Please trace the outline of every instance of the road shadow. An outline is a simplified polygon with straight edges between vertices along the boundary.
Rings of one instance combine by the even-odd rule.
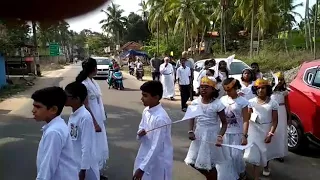
[[[320,160],[320,148],[313,145],[309,145],[307,148],[300,152],[296,152],[295,154],[306,157],[315,158],[319,158]]]

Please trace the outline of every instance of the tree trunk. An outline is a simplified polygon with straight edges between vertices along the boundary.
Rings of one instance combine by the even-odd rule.
[[[160,39],[159,35],[160,37],[159,30],[159,19],[157,22],[157,28],[156,26],[157,30],[157,58],[159,55],[159,37]]]
[[[318,6],[319,0],[317,0],[316,3],[315,8],[314,23],[313,32],[314,30],[313,34],[314,36],[313,40],[314,44],[313,43],[314,47],[314,52],[313,50],[314,54],[314,59],[316,59],[316,30],[317,20],[318,10]]]
[[[223,14],[224,11],[223,4],[221,4],[221,10],[220,25],[220,41],[221,55],[223,52],[223,36],[224,36],[223,32],[223,28],[224,24],[223,25],[223,20],[224,12]]]
[[[223,41],[224,47],[224,52],[226,55],[226,50],[227,52],[226,47],[226,36],[227,32],[226,23],[226,14],[224,9],[223,13],[223,17],[224,23],[223,22],[224,26],[223,24],[224,34],[224,38],[223,36],[224,43]]]
[[[251,33],[250,48],[250,58],[254,57],[253,56],[253,46],[254,30],[254,23],[255,7],[255,2],[256,0],[251,1],[253,2],[252,14],[251,19]]]
[[[307,18],[308,20],[308,14],[307,16],[308,12],[308,10],[309,6],[308,8],[309,2],[309,0],[306,0],[305,15],[305,20],[304,24],[305,28],[305,37],[306,45],[306,49],[309,49],[309,43],[308,28],[308,23]]]
[[[184,38],[184,51],[186,51],[186,47],[187,35],[187,19],[186,22],[184,23],[186,23],[185,27]]]
[[[36,23],[35,21],[32,21],[33,38],[34,46],[34,57],[36,64],[36,72],[37,76],[41,76],[40,63],[39,55],[38,50],[37,36]]]
[[[202,43],[204,43],[204,38],[206,30],[206,26],[205,25],[203,31],[202,35],[201,40],[199,44],[199,54],[201,54],[201,51]]]
[[[257,54],[259,54],[260,47],[260,43],[261,33],[260,26],[259,26],[258,30],[259,28],[258,32],[257,36],[258,34],[258,39],[257,50]]]

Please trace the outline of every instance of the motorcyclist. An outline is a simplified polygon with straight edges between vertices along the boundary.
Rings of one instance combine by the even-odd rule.
[[[144,73],[143,64],[139,58],[137,59],[136,68],[136,76],[138,80],[142,80],[142,78],[144,75]]]

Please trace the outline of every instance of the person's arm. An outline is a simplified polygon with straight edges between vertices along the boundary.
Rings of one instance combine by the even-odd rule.
[[[181,76],[180,77],[180,72],[178,68],[176,74],[176,79],[178,82],[179,85],[179,80]]]
[[[188,75],[190,84],[194,84],[192,82],[192,78],[191,75],[192,77],[191,71],[189,68]]]
[[[43,138],[42,142],[43,142],[42,147],[44,148],[42,152],[42,156],[43,158],[39,161],[42,161],[38,164],[39,168],[36,180],[50,180],[53,178],[59,163],[61,153],[62,149],[62,139],[58,132],[55,131],[51,131],[46,134]]]
[[[221,124],[222,124],[221,128],[219,132],[219,136],[224,136],[225,133],[227,129],[227,124],[228,126],[225,113],[224,109],[222,110],[219,112],[218,111],[219,118],[220,116]]]
[[[291,112],[289,104],[288,94],[286,94],[285,97],[285,105],[288,118],[287,117],[288,121],[287,119],[287,124],[290,125],[292,124],[292,119]]]
[[[96,120],[89,106],[88,97],[87,97],[84,102],[84,104],[87,110],[88,110],[92,117],[93,122],[96,132],[101,132],[101,129]]]
[[[242,108],[243,120],[243,135],[247,135],[248,134],[249,122],[250,117],[249,110],[248,106],[244,106],[246,107]]]
[[[165,140],[164,137],[165,132],[166,132],[168,127],[163,127],[150,132],[150,137],[152,137],[152,139],[150,139],[151,145],[151,147],[148,152],[144,159],[141,163],[139,167],[139,169],[143,171],[144,173],[149,167],[150,169],[150,164],[154,162],[156,157],[157,157],[160,152],[165,149],[162,148]],[[157,118],[156,120],[155,118],[156,123],[154,124],[153,128],[159,127],[165,125],[165,121]]]
[[[80,167],[81,171],[85,171],[89,169],[90,169],[91,164],[90,163],[91,159],[90,148],[91,148],[93,144],[92,141],[94,138],[95,137],[92,137],[95,132],[93,132],[93,129],[92,118],[85,117],[80,124],[81,134],[81,153],[82,151],[81,159],[81,163]]]

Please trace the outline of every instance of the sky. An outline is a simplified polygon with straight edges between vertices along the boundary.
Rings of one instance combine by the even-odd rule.
[[[84,29],[90,29],[90,30],[98,32],[102,32],[101,27],[99,23],[101,20],[106,18],[106,14],[101,12],[101,9],[105,9],[109,6],[107,2],[106,4],[89,13],[72,19],[68,19],[67,21],[70,25],[70,29],[79,32]],[[138,4],[142,1],[140,0],[113,0],[114,3],[120,5],[120,8],[126,11],[122,14],[125,16],[129,15],[130,12],[134,12],[140,14],[139,10],[140,8]],[[297,8],[295,11],[299,13],[303,16],[304,16],[305,12],[304,14],[305,8],[305,0],[294,0],[294,4],[297,4],[303,2],[304,6],[302,7]],[[309,0],[310,6],[311,7],[315,4],[316,0]],[[297,17],[297,21],[300,21],[301,19]]]

